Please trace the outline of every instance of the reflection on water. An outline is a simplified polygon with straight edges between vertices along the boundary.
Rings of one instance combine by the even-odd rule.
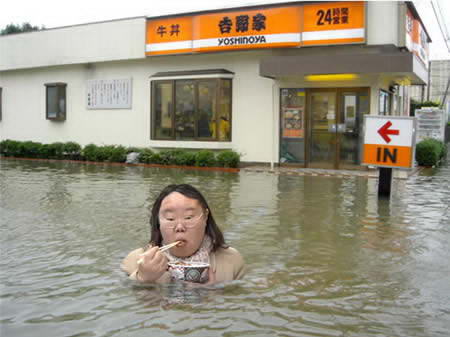
[[[391,200],[377,200],[377,180],[358,177],[298,177],[244,172],[237,174],[119,166],[106,166],[2,160],[0,174],[0,240],[2,256],[0,263],[0,336],[175,336],[179,335],[204,336],[447,336],[450,325],[450,267],[448,263],[450,252],[450,168],[448,164],[438,169],[425,171],[406,180],[395,180]],[[149,237],[148,218],[149,208],[159,191],[168,183],[191,183],[203,191],[230,244],[243,252],[250,271],[243,281],[206,288],[194,288],[179,284],[142,286],[128,280],[119,269],[119,261],[132,249],[145,244]]]

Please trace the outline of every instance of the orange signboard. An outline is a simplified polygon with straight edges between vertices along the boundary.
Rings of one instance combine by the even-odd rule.
[[[372,144],[364,144],[363,154],[363,162],[365,165],[399,167],[412,167],[412,148],[405,146],[395,146]]]
[[[305,5],[303,11],[303,17],[304,19],[302,33],[302,45],[317,45],[336,44],[361,43],[365,41],[365,6],[363,1],[358,2],[340,2],[319,4],[309,5]]]
[[[198,16],[194,18],[194,51],[211,51],[241,49],[285,47],[292,47],[300,45],[300,6],[266,9],[217,13]]]
[[[405,24],[406,38],[405,44],[409,51],[413,51],[413,33],[414,19],[413,15],[409,9],[408,7],[406,14],[406,20]]]
[[[427,35],[420,21],[414,18],[413,25],[413,53],[416,54],[426,67],[428,67],[428,56],[429,52],[428,39]]]
[[[192,52],[192,17],[174,17],[165,19],[151,20],[147,20],[146,41],[147,46],[146,51],[147,55],[173,54],[184,53],[188,53]]]
[[[297,47],[304,45],[316,45],[354,43],[363,43],[365,39],[365,6],[363,1],[356,2],[339,2],[308,5],[296,5],[280,7],[220,12],[180,17],[170,17],[162,19],[149,19],[147,23],[146,50],[146,55],[155,55],[245,49],[264,48]]]

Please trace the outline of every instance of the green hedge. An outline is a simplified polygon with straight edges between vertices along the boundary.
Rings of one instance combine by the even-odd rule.
[[[215,152],[208,150],[191,151],[183,149],[175,149],[156,152],[149,148],[128,147],[128,148],[118,145],[106,145],[100,146],[93,144],[88,144],[83,148],[78,144],[74,142],[66,142],[68,143],[57,142],[49,144],[43,144],[38,142],[24,141],[5,140],[0,142],[0,154],[7,157],[17,157],[51,159],[62,159],[83,160],[101,162],[125,162],[128,153],[135,152],[139,153],[139,162],[150,164],[171,165],[188,166],[237,168],[240,162],[240,154],[230,150]]]
[[[421,166],[434,166],[438,164],[441,159],[445,156],[446,152],[446,145],[441,141],[432,138],[428,138],[419,142],[416,146],[416,159],[417,163]]]

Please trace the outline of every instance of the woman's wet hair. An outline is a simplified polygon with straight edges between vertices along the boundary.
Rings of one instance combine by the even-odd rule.
[[[150,229],[151,235],[149,244],[152,245],[161,246],[163,240],[160,228],[159,217],[159,213],[162,202],[168,195],[174,192],[178,192],[188,198],[197,200],[204,210],[208,210],[207,215],[206,227],[205,232],[211,238],[213,246],[212,247],[212,251],[216,251],[218,248],[227,247],[223,234],[215,221],[211,210],[208,205],[206,200],[200,192],[194,187],[188,184],[172,184],[164,188],[156,199],[151,210],[150,223]]]

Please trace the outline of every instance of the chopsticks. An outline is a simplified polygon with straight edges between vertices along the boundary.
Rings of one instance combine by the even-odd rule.
[[[180,242],[181,241],[176,241],[169,244],[163,246],[158,249],[162,252],[169,249],[179,244]],[[137,262],[138,265],[143,263],[143,257],[141,257]],[[145,253],[144,253],[139,256],[144,256],[147,254]]]
[[[182,241],[177,241],[173,242],[169,244],[163,246],[158,249],[162,252],[175,246],[179,244]]]

